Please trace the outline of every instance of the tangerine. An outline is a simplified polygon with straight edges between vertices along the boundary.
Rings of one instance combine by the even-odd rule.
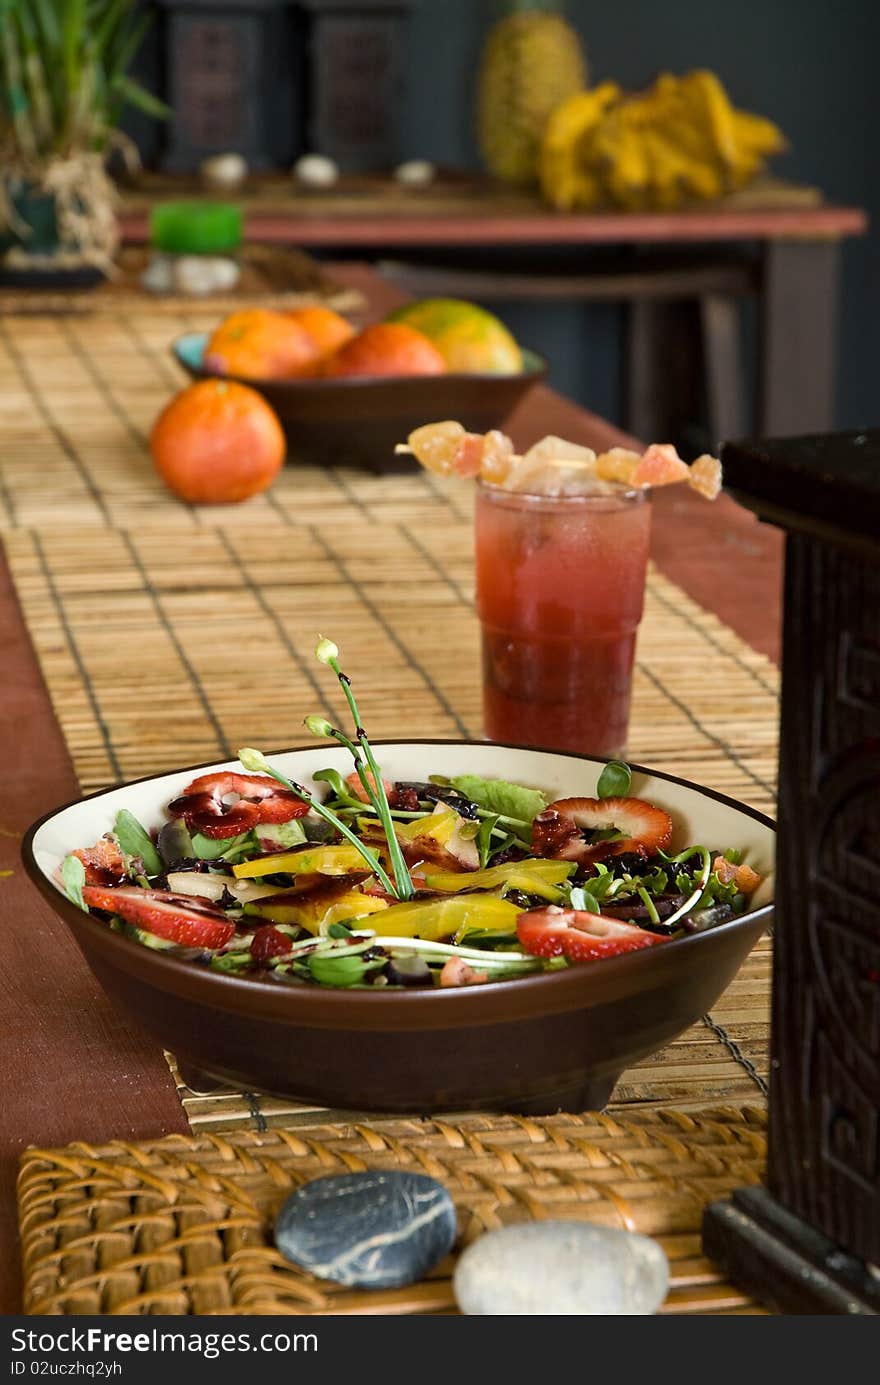
[[[315,359],[316,351],[311,337],[303,326],[282,313],[261,307],[235,311],[217,327],[207,343],[203,360],[204,367],[212,372],[248,379],[273,379],[290,377],[308,369]]]
[[[156,469],[169,489],[182,500],[194,503],[235,503],[263,491],[271,484],[283,464],[286,448],[283,431],[274,411],[260,394],[246,385],[226,380],[205,380],[189,386],[171,400],[156,419],[149,442]]]
[[[446,365],[442,355],[422,333],[405,324],[391,323],[379,323],[368,327],[354,337],[324,363],[322,374],[332,377],[358,377],[436,375],[446,373]]]
[[[315,353],[312,366],[302,373],[314,373],[319,364],[339,349],[355,335],[355,329],[349,321],[340,314],[322,305],[315,305],[292,310],[283,314],[288,320],[296,323],[305,330],[311,340]]]

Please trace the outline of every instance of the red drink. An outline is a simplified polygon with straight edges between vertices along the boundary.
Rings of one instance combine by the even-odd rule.
[[[606,758],[624,754],[628,725],[632,668],[637,628],[642,617],[651,510],[645,491],[618,489],[603,494],[529,495],[479,483],[476,508],[476,578],[478,611],[482,626],[485,733],[490,739],[580,752]]]

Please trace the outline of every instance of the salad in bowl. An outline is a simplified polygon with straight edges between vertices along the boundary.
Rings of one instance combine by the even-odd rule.
[[[247,1087],[354,1110],[429,1111],[477,1108],[544,1111],[602,1106],[622,1069],[666,1043],[713,1004],[769,921],[775,834],[769,819],[716,793],[636,766],[483,742],[369,742],[334,645],[322,640],[318,656],[335,671],[354,715],[351,736],[319,716],[306,719],[323,744],[271,755],[243,748],[238,761],[167,774],[112,789],[57,810],[30,829],[24,859],[38,887],[66,922],[107,993],[191,1069]]]
[[[219,972],[295,985],[382,989],[389,986],[439,988],[512,980],[647,949],[733,919],[769,895],[769,881],[744,858],[743,848],[695,841],[673,850],[673,817],[663,806],[631,794],[632,771],[619,760],[605,763],[591,795],[555,797],[539,787],[469,774],[444,775],[429,761],[418,779],[386,779],[361,724],[350,682],[339,667],[337,647],[323,640],[318,653],[335,671],[351,704],[356,726],[353,739],[321,717],[308,717],[309,728],[348,749],[355,767],[346,777],[329,764],[315,771],[311,790],[291,779],[253,748],[240,750],[241,767],[196,775],[165,807],[165,821],[152,833],[125,807],[97,842],[70,851],[60,869],[60,881],[73,902],[139,944]]]

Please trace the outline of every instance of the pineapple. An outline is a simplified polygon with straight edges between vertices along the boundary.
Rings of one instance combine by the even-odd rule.
[[[507,0],[508,13],[493,26],[486,40],[479,78],[478,103],[479,144],[489,174],[506,182],[525,184],[537,181],[540,146],[545,124],[554,107],[586,86],[586,64],[578,36],[558,11],[560,6],[549,0]]]

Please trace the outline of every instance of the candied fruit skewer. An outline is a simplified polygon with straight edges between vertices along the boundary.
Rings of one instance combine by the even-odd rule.
[[[511,439],[496,429],[482,435],[467,432],[459,422],[445,421],[425,425],[411,432],[406,444],[397,444],[395,452],[414,455],[424,467],[439,474],[478,477],[505,489],[521,491],[546,483],[551,473],[583,472],[601,481],[647,488],[684,482],[706,499],[715,499],[721,488],[721,463],[707,453],[688,466],[672,444],[650,444],[643,453],[618,447],[597,455],[592,449],[551,435],[532,445],[522,456],[515,454]]]
[[[481,474],[488,480],[498,483],[506,476],[514,460],[513,442],[499,430],[491,430],[484,435],[467,432],[460,423],[450,420],[424,425],[410,433],[406,444],[398,444],[394,452],[414,455],[422,465],[438,474],[471,477]]]

